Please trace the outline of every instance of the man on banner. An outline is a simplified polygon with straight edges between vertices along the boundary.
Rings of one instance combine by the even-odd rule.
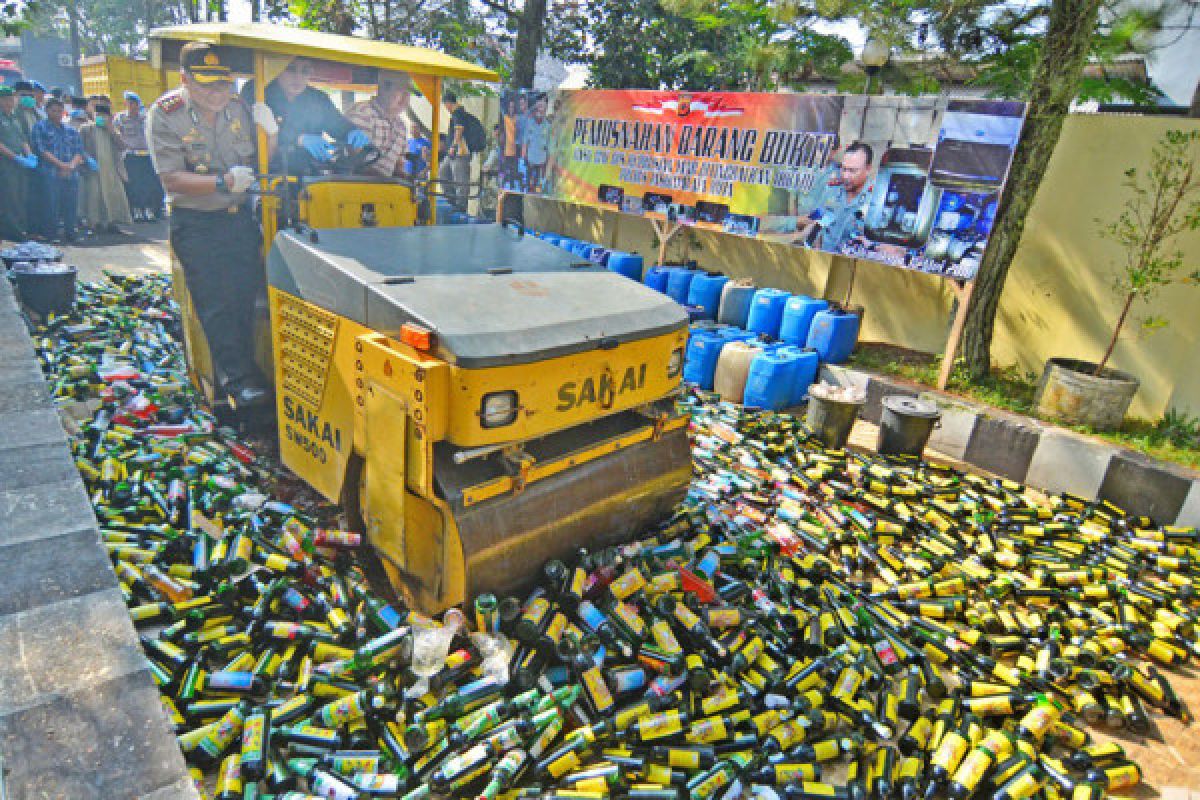
[[[841,252],[845,245],[863,237],[865,230],[865,217],[872,191],[873,150],[868,144],[856,141],[847,147],[843,155],[836,183],[827,188],[821,202],[799,226],[797,243],[828,252]]]

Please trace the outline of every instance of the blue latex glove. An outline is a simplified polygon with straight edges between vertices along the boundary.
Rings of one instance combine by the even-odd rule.
[[[18,156],[13,160],[26,169],[35,169],[38,165],[37,155],[29,154],[27,155]]]
[[[329,146],[325,139],[321,135],[315,134],[304,134],[299,137],[299,145],[306,150],[315,161],[322,162],[328,161],[330,157]]]
[[[354,129],[349,132],[346,139],[347,145],[355,149],[362,149],[370,144],[369,136],[361,129]]]
[[[86,156],[86,163],[87,167],[90,171],[94,172],[98,171],[98,164],[95,158],[90,156]]]

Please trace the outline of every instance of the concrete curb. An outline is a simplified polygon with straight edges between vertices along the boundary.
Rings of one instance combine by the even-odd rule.
[[[145,797],[198,798],[160,700],[136,632],[130,620],[57,411],[37,363],[33,347],[8,281],[0,278],[0,588],[0,748],[10,800],[57,798],[108,800]]]
[[[839,386],[854,386],[866,391],[867,401],[860,416],[878,425],[884,396],[895,394],[920,397],[936,404],[942,411],[942,424],[932,435],[928,447],[990,472],[1054,493],[1066,492],[1092,500],[1109,500],[1134,515],[1146,515],[1160,524],[1200,526],[1200,476],[1186,469],[1040,421],[987,407],[904,380],[839,366],[822,365],[820,379]]]

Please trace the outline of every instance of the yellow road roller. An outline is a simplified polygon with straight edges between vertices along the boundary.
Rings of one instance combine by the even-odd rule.
[[[270,236],[266,256],[269,346],[282,462],[361,525],[398,593],[422,610],[436,612],[486,591],[509,592],[531,582],[547,559],[564,557],[577,550],[627,540],[668,513],[683,496],[691,474],[685,419],[675,410],[687,333],[686,312],[667,297],[510,226],[413,224],[423,216],[403,208],[386,227],[358,210],[384,197],[412,204],[435,193],[435,181],[421,186],[391,179],[264,176],[264,232]],[[212,44],[248,48],[259,79],[265,74],[263,53],[299,54],[351,64],[369,48],[373,67],[408,70],[436,108],[440,78],[462,63],[430,50],[422,79],[417,49],[305,31],[280,32],[277,26],[204,26],[156,30],[151,41],[182,43],[199,27]],[[212,366],[197,366],[207,351],[179,273],[175,274],[193,380],[203,386]],[[278,225],[278,187],[295,179],[299,217]],[[170,46],[154,49],[169,64]]]

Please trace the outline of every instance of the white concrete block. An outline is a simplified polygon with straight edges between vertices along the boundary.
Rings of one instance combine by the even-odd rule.
[[[1200,527],[1200,481],[1194,481],[1186,497],[1174,524],[1182,526]]]

